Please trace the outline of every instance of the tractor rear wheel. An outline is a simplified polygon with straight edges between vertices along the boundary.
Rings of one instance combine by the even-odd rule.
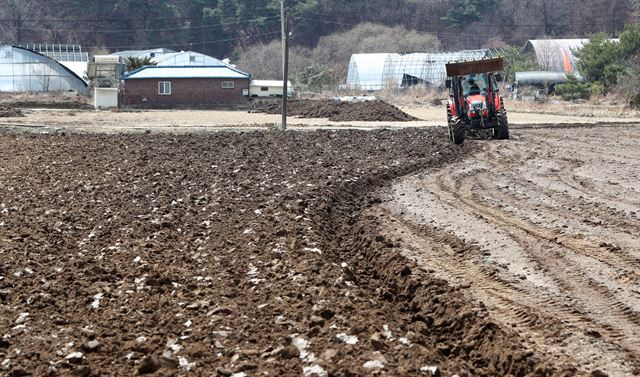
[[[456,144],[463,144],[465,137],[465,129],[462,123],[460,117],[454,116],[449,119],[448,127],[449,131],[449,139]]]
[[[496,126],[494,129],[494,138],[502,140],[509,139],[509,131],[507,114],[505,110],[501,109],[498,113],[496,117]]]

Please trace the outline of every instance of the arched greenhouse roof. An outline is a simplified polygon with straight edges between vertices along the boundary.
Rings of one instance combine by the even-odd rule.
[[[485,49],[479,50],[465,50],[450,52],[417,53],[403,54],[394,53],[372,54],[358,54],[352,55],[349,65],[347,84],[347,88],[371,91],[381,90],[385,88],[398,88],[421,84],[430,86],[442,84],[446,77],[446,63],[468,60],[482,59],[491,56],[491,50]]]
[[[157,63],[157,66],[210,66],[227,65],[220,60],[204,54],[192,51],[182,51],[180,52],[163,54],[156,57],[152,60]]]
[[[382,90],[385,86],[383,74],[386,61],[390,56],[399,56],[399,54],[389,53],[375,53],[373,54],[355,54],[351,57],[348,70],[347,83],[347,87],[351,88],[355,88],[363,90]]]
[[[589,42],[589,39],[540,39],[538,40],[529,40],[525,46],[524,51],[535,55],[537,61],[540,68],[546,71],[553,71],[569,73],[573,73],[578,71],[577,66],[578,60],[574,52],[580,49]],[[614,42],[619,42],[619,39],[610,39]]]
[[[22,47],[3,45],[0,49],[0,92],[40,92],[73,91],[83,95],[88,95],[88,87],[86,82],[74,72],[60,63],[46,56]]]

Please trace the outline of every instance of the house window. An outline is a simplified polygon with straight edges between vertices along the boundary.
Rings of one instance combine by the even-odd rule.
[[[171,82],[159,82],[158,85],[158,94],[161,95],[171,95]]]
[[[269,90],[269,88],[267,87],[261,87],[261,92],[268,92]]]
[[[235,88],[235,82],[233,81],[222,81],[222,88],[225,89],[231,89]]]

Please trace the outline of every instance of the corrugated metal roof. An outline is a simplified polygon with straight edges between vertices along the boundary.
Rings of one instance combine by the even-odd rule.
[[[146,66],[132,72],[124,78],[125,80],[136,79],[150,79],[205,78],[251,79],[251,75],[247,73],[225,66]]]

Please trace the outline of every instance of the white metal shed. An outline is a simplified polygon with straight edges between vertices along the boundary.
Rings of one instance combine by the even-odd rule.
[[[252,97],[275,97],[282,96],[283,90],[283,80],[252,80],[250,83],[249,95]],[[288,97],[292,97],[294,94],[294,90],[293,86],[290,81],[288,81],[287,88]]]

